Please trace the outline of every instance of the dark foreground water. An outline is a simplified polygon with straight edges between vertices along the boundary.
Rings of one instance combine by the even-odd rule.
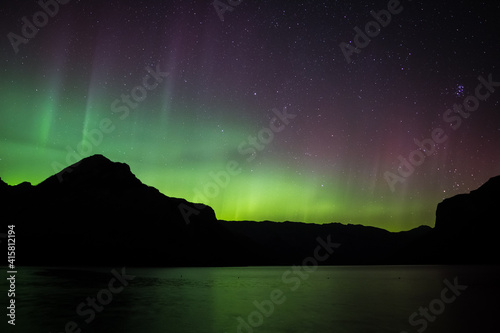
[[[498,332],[500,325],[500,271],[498,267],[486,266],[358,266],[354,267],[320,267],[314,271],[294,270],[290,267],[202,268],[127,268],[117,267],[106,269],[19,268],[16,278],[16,326],[7,325],[8,285],[5,277],[0,283],[3,313],[0,331],[33,332],[122,332],[126,333],[149,332],[262,332],[302,332],[421,332]],[[7,276],[7,269],[3,268],[1,273]]]

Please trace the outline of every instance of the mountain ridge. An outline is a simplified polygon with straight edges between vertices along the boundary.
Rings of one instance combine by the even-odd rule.
[[[500,199],[500,176],[494,177],[476,190],[446,199],[437,205],[435,229],[424,225],[407,231],[391,232],[381,228],[335,222],[323,224],[297,222],[247,221],[236,222],[217,220],[215,212],[210,206],[192,203],[184,199],[169,197],[153,187],[143,184],[132,172],[127,164],[111,161],[102,155],[94,155],[83,159],[36,185],[25,182],[11,187],[0,178],[0,198],[8,209],[16,212],[17,229],[28,244],[37,251],[21,250],[20,262],[33,265],[106,265],[117,263],[144,266],[215,266],[286,265],[300,263],[316,245],[317,237],[331,237],[340,245],[333,257],[321,264],[412,264],[497,262],[498,249],[491,245],[495,219],[488,219],[492,212],[499,216],[494,204]],[[463,220],[472,218],[461,210],[474,206],[473,213],[485,220],[474,224]],[[468,236],[472,241],[467,242],[473,250],[464,251],[461,247]],[[7,219],[3,219],[2,228],[6,230]],[[47,239],[57,239],[56,245]],[[486,238],[488,246],[481,244]],[[189,212],[188,217],[181,207]]]

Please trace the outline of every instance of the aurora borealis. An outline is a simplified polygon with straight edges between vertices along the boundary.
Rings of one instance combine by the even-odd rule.
[[[380,26],[363,48],[351,54],[348,64],[340,44],[355,45],[356,34],[376,18],[369,12],[388,9],[388,1],[361,1],[351,4],[341,1],[242,1],[220,16],[212,1],[59,1],[41,1],[50,11],[43,17],[38,1],[19,1],[2,5],[0,69],[0,178],[11,185],[26,181],[36,184],[83,157],[100,153],[112,160],[129,164],[133,173],[146,184],[157,188],[166,195],[212,205],[219,219],[293,221],[319,223],[338,222],[378,226],[392,231],[407,230],[423,224],[434,226],[436,204],[446,197],[473,190],[500,172],[500,95],[498,61],[500,4],[492,2],[454,1],[434,2],[400,1],[403,10]],[[401,157],[407,160],[412,156],[419,164],[391,189],[384,175],[388,172],[399,176]],[[477,96],[476,87],[481,84],[479,105],[474,111],[459,108],[469,96]],[[416,143],[434,137],[443,138],[428,153]],[[14,47],[10,33],[23,37],[23,31],[31,36]],[[22,27],[35,19],[41,27]]]

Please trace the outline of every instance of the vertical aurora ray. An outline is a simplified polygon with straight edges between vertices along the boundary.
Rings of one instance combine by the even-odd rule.
[[[61,79],[60,75],[54,75],[49,81],[47,93],[45,99],[42,103],[41,110],[39,110],[40,117],[39,124],[39,140],[42,146],[46,146],[50,143],[49,141],[54,133],[53,134],[53,129],[56,124],[57,118],[57,114],[61,111],[57,109],[60,104],[61,89],[62,89]]]

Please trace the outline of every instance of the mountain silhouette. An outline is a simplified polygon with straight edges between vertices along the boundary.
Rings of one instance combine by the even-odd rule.
[[[437,205],[435,228],[438,252],[445,258],[454,263],[484,263],[499,262],[498,256],[499,252],[500,211],[499,207],[500,201],[500,175],[490,179],[477,189],[467,194],[460,194],[444,200]]]
[[[337,223],[319,225],[310,223],[286,222],[219,221],[211,207],[164,195],[154,188],[143,184],[131,171],[128,164],[113,162],[101,155],[92,155],[72,165],[35,186],[26,182],[11,187],[0,179],[0,198],[4,204],[2,230],[7,230],[7,224],[15,224],[20,243],[16,249],[16,260],[19,265],[68,266],[106,266],[119,264],[133,266],[230,266],[301,264],[307,258],[312,256],[320,238],[340,244],[321,264],[419,264],[442,263],[485,263],[498,262],[494,231],[499,219],[495,205],[500,197],[500,177],[493,178],[475,191],[447,199],[438,205],[435,228],[422,226],[409,231],[395,233],[379,228]]]
[[[225,265],[232,261],[233,253],[227,253],[227,247],[236,246],[238,241],[218,224],[213,209],[207,206],[191,203],[183,199],[167,197],[154,188],[144,184],[133,175],[128,165],[111,161],[101,155],[95,155],[84,159],[35,186],[28,183],[10,187],[0,180],[0,198],[9,211],[3,214],[14,212],[14,216],[3,220],[3,230],[10,223],[16,223],[16,232],[24,245],[17,248],[17,261],[32,265],[101,265],[112,263],[135,265],[162,266],[204,265],[208,262],[214,265]],[[197,212],[186,219],[179,207]],[[238,259],[247,264],[243,249]]]

